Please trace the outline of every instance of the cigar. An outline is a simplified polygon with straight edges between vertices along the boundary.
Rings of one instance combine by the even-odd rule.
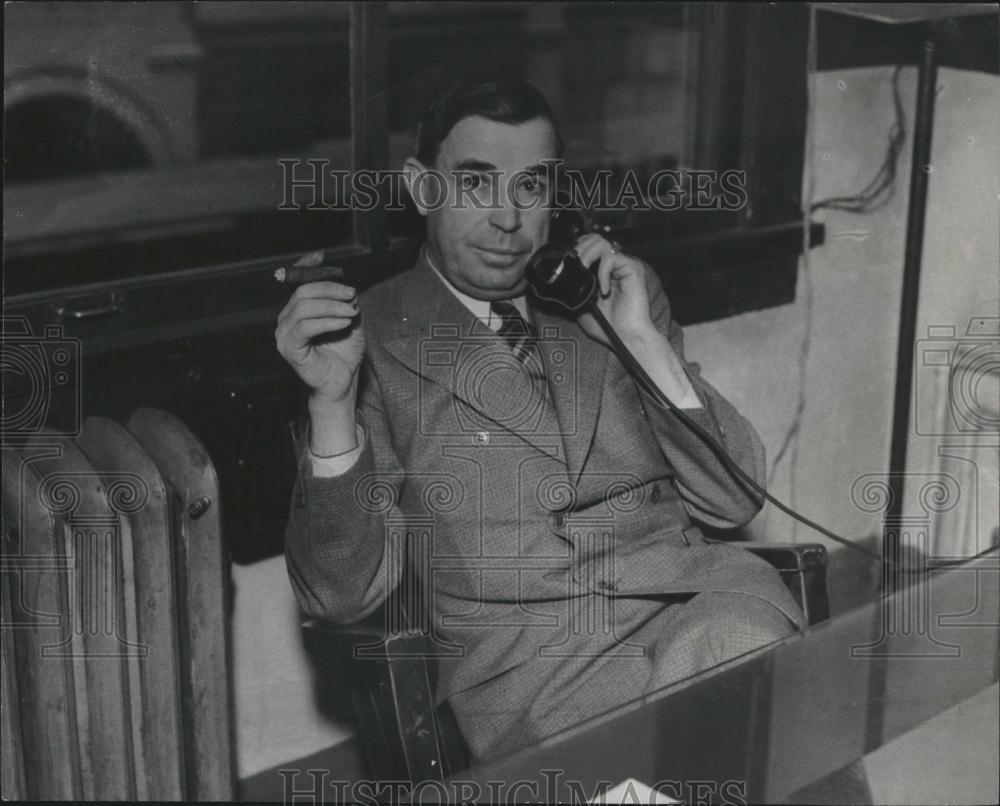
[[[344,269],[336,266],[314,266],[310,267],[302,266],[292,266],[294,267],[276,269],[273,274],[276,282],[291,285],[300,285],[313,282],[324,281],[339,281],[344,279]]]

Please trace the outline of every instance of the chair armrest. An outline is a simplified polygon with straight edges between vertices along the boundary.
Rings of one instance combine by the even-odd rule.
[[[814,625],[829,618],[829,602],[827,586],[827,569],[828,561],[826,547],[817,543],[793,544],[779,544],[743,543],[743,547],[772,565],[781,575],[784,582],[803,611],[809,626]]]
[[[425,633],[411,629],[392,634],[386,627],[383,608],[373,617],[355,624],[339,625],[316,619],[307,621],[302,626],[305,644],[309,653],[324,658],[334,658],[351,683],[351,693],[368,764],[376,779],[412,781],[439,780],[468,766],[468,751],[449,708],[435,706],[432,642]]]
[[[808,571],[826,569],[828,560],[826,548],[822,544],[814,543],[798,544],[744,543],[745,548],[768,562],[779,571],[789,570],[794,571]]]
[[[383,619],[376,622],[371,620],[347,625],[339,625],[313,618],[303,623],[302,628],[306,649],[311,654],[332,656],[342,659],[373,660],[387,660],[404,657],[426,657],[430,655],[430,645],[428,637],[419,631],[413,630],[389,634]]]

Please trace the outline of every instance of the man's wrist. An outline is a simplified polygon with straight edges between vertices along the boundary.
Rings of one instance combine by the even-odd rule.
[[[311,459],[318,460],[324,460],[339,459],[357,450],[360,444],[356,439],[354,445],[350,447],[333,454],[319,454],[314,451],[312,445],[306,446]]]
[[[309,405],[311,410],[324,411],[334,411],[348,407],[353,408],[356,400],[357,376],[355,376],[343,393],[333,394],[316,390],[312,391],[309,398]]]
[[[650,356],[661,354],[665,348],[673,352],[666,337],[650,323],[649,327],[621,335],[621,339],[632,354],[638,358],[642,356]]]
[[[623,342],[636,360],[646,371],[660,391],[678,407],[686,409],[700,408],[702,404],[695,391],[685,368],[666,336],[654,329],[650,332],[643,332],[623,337]]]
[[[309,451],[312,474],[314,478],[335,478],[344,475],[356,465],[365,447],[366,438],[364,430],[359,422],[356,426],[356,447],[341,453],[329,456],[318,456]]]
[[[310,426],[310,438],[308,447],[311,454],[317,457],[329,457],[346,453],[357,447],[357,433],[356,402],[353,395],[341,400],[332,400],[314,395],[309,400]]]

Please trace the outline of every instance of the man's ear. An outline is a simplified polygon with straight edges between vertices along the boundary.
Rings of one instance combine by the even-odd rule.
[[[415,157],[411,156],[406,159],[403,165],[405,182],[409,193],[418,211],[422,216],[426,216],[428,212],[428,206],[423,197],[425,181],[420,179],[427,174],[427,168]]]

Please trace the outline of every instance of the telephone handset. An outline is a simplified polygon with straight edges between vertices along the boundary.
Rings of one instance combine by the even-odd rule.
[[[575,208],[567,205],[561,205],[557,203],[553,210],[550,221],[549,236],[550,243],[556,243],[572,246],[583,235],[591,230],[588,219],[582,212]]]
[[[582,263],[573,248],[577,240],[584,234],[590,231],[589,223],[583,212],[568,206],[556,206],[552,214],[549,233],[550,240],[532,255],[525,268],[525,276],[534,294],[540,299],[556,303],[576,313],[592,301],[597,289],[596,277]]]

